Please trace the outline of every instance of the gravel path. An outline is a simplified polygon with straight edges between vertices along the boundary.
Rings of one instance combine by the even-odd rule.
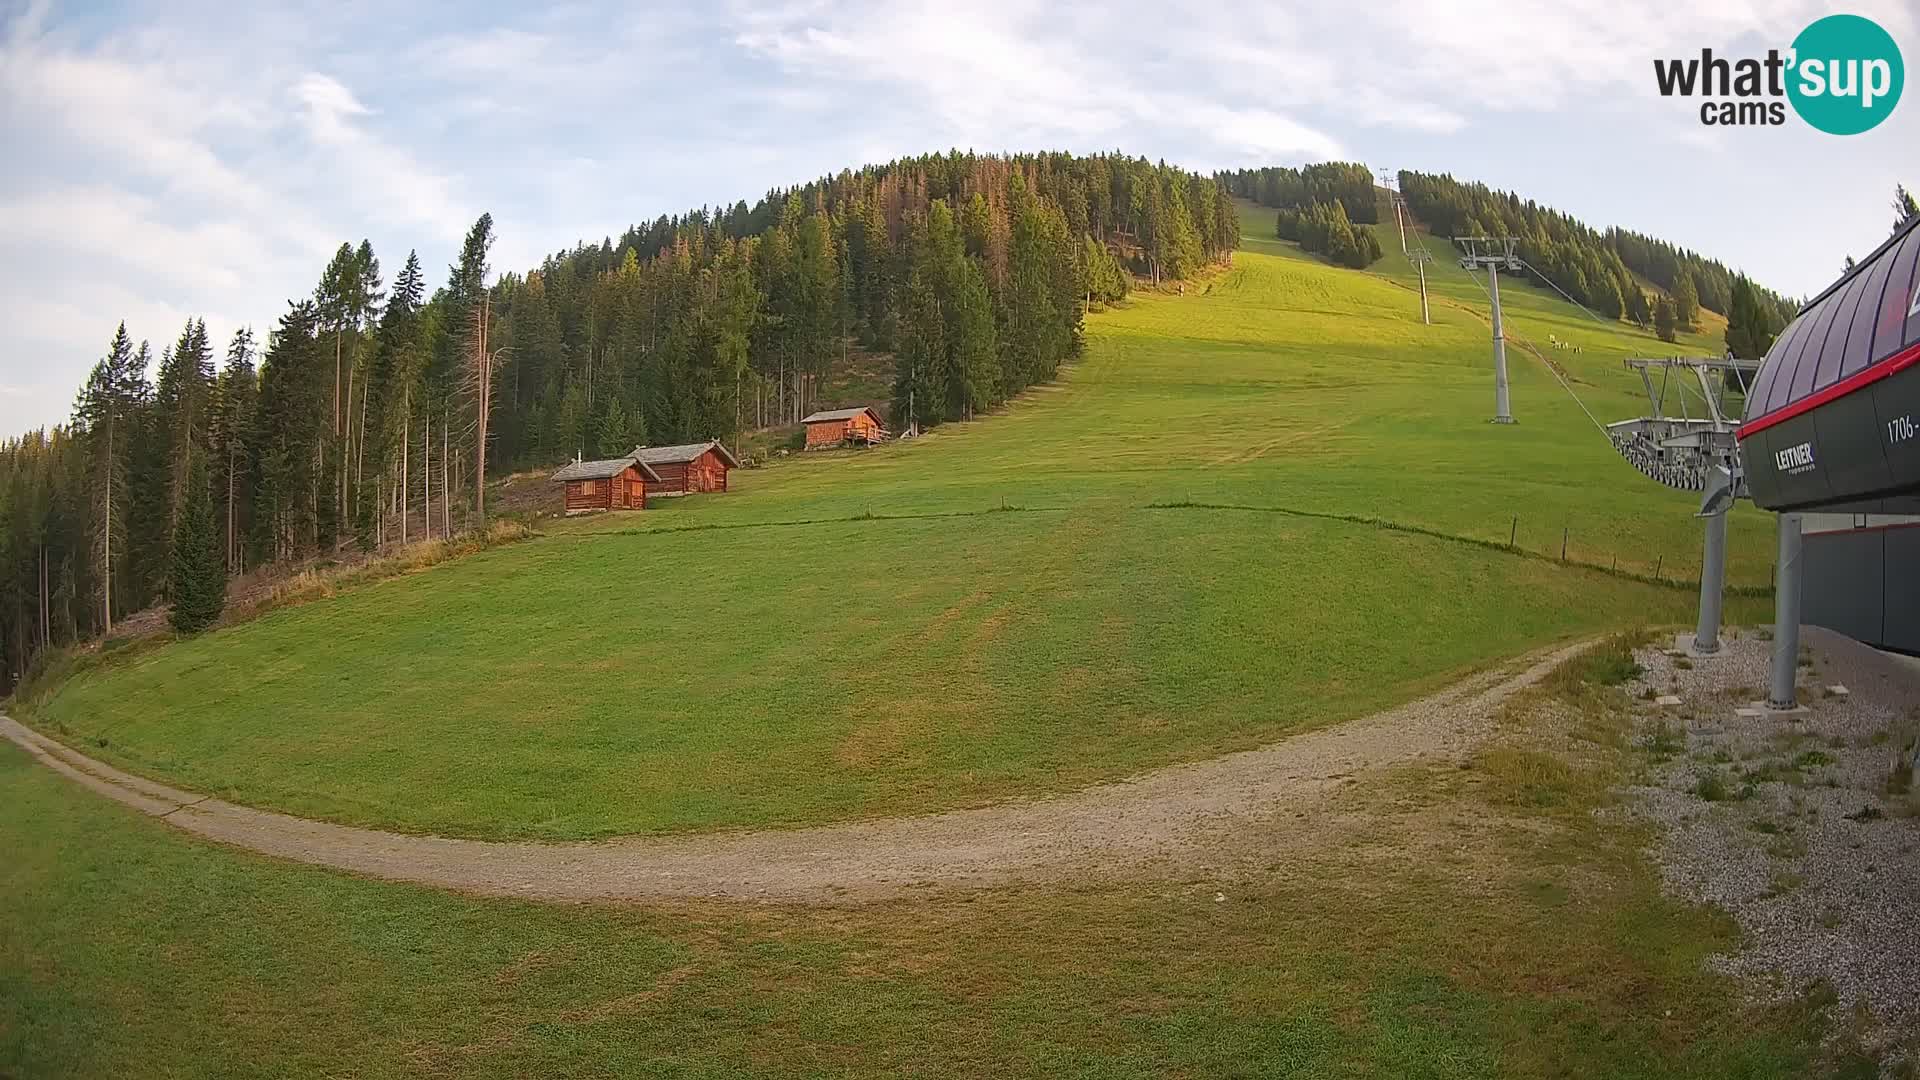
[[[1920,666],[1816,627],[1803,629],[1799,698],[1809,712],[1741,717],[1734,712],[1762,695],[1771,643],[1751,634],[1729,642],[1721,655],[1682,667],[1675,656],[1655,648],[1638,654],[1646,672],[1636,690],[1682,698],[1679,707],[1641,702],[1643,737],[1662,730],[1671,756],[1637,792],[1637,812],[1665,826],[1654,853],[1669,889],[1731,912],[1743,930],[1740,950],[1714,959],[1714,966],[1785,996],[1821,980],[1831,984],[1845,1007],[1866,1004],[1887,1033],[1910,1032],[1920,1021],[1920,802],[1895,772],[1920,732]],[[1827,692],[1844,685],[1845,697]]]
[[[702,897],[836,903],[862,902],[937,888],[970,888],[1073,877],[1114,877],[1203,866],[1232,834],[1262,822],[1261,842],[1283,844],[1316,828],[1315,814],[1355,772],[1462,754],[1491,730],[1491,714],[1503,701],[1585,647],[1584,642],[1517,660],[1423,699],[1374,716],[1288,738],[1276,744],[1055,797],[938,814],[803,829],[565,844],[493,842],[386,833],[291,817],[178,790],[121,772],[0,716],[0,732],[75,781],[191,833],[263,854],[390,879],[484,894],[563,902]]]

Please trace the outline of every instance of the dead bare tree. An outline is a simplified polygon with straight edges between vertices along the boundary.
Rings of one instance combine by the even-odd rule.
[[[483,296],[480,304],[475,306],[473,323],[468,329],[463,390],[472,397],[474,404],[474,460],[475,526],[485,526],[485,459],[490,427],[493,380],[500,360],[509,351],[508,347],[492,348],[490,338],[490,297]]]

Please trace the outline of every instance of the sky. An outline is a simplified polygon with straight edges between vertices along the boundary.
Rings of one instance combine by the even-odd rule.
[[[647,5],[339,2],[327,5],[152,3],[68,5],[0,0],[0,402],[0,436],[67,419],[76,389],[122,319],[157,351],[199,316],[219,343],[245,325],[264,335],[292,298],[308,295],[340,242],[370,239],[389,279],[413,248],[440,283],[466,229],[483,210],[496,219],[495,270],[528,270],[545,254],[692,206],[729,204],[852,166],[933,151],[1118,150],[1203,170],[1342,159],[1477,179],[1566,211],[1594,226],[1623,225],[1689,246],[1792,296],[1814,293],[1886,236],[1895,181],[1920,187],[1920,89],[1873,132],[1828,137],[1790,117],[1784,127],[1704,128],[1695,102],[1658,96],[1652,59],[1714,51],[1735,58],[1784,47],[1812,19],[1841,9],[1875,19],[1920,63],[1920,9],[1909,0],[1858,0],[1844,8],[1803,0],[1384,0],[1338,5],[1312,0],[1193,6],[1129,0],[1102,3],[752,0]]]

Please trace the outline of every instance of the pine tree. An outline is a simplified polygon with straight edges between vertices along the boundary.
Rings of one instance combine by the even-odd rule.
[[[1051,378],[1061,357],[1059,315],[1055,308],[1052,274],[1041,215],[1034,199],[1016,177],[1013,189],[1014,212],[1004,335],[1001,339],[1003,358],[1002,384],[1008,395]],[[1161,205],[1156,193],[1150,205]],[[1165,264],[1156,256],[1156,268]]]
[[[1625,308],[1625,301],[1614,280],[1610,276],[1601,278],[1599,282],[1593,289],[1593,309],[1600,315],[1608,319],[1615,320],[1621,318]]]
[[[155,420],[165,428],[164,437],[167,445],[166,530],[170,542],[184,504],[191,463],[196,456],[203,453],[208,443],[213,376],[213,361],[204,321],[189,320],[176,344],[164,356],[155,387]]]
[[[393,492],[406,492],[412,485],[402,483],[405,460],[411,449],[409,435],[413,418],[424,405],[423,378],[428,366],[431,346],[421,308],[425,289],[424,276],[417,253],[412,250],[394,284],[374,336],[366,389],[368,415],[367,452],[378,481],[361,489],[358,509],[359,531],[363,545],[370,534],[386,536],[382,523]]]
[[[329,349],[322,344],[316,310],[311,302],[292,303],[273,334],[261,367],[257,425],[265,435],[258,458],[255,527],[258,550],[265,559],[285,559],[315,548],[319,541],[323,459],[320,453],[328,426],[331,371]]]
[[[1896,184],[1892,205],[1895,217],[1892,231],[1896,233],[1913,217],[1920,214],[1920,204],[1903,184]]]
[[[1664,295],[1655,302],[1653,319],[1656,333],[1660,340],[1671,343],[1677,340],[1677,318],[1672,300]]]
[[[1643,328],[1648,326],[1652,317],[1651,305],[1644,290],[1632,283],[1625,294],[1626,316],[1633,323]]]
[[[214,385],[211,403],[209,456],[216,492],[216,512],[220,519],[226,565],[230,573],[239,573],[245,570],[244,541],[251,531],[252,459],[256,447],[255,416],[258,394],[257,374],[253,362],[253,335],[249,328],[236,331],[227,351],[226,365]]]
[[[352,244],[342,242],[323,273],[315,292],[314,302],[319,322],[331,335],[333,373],[330,400],[330,434],[337,438],[342,426],[343,394],[344,385],[343,366],[345,335],[357,316],[362,279]]]
[[[644,428],[636,425],[617,394],[604,394],[594,426],[594,455],[601,458],[611,458],[627,453],[646,441]]]
[[[1187,201],[1187,184],[1184,174],[1175,173],[1168,176],[1166,183],[1166,207],[1165,220],[1169,233],[1167,245],[1168,269],[1173,277],[1183,279],[1190,277],[1199,267],[1203,260],[1200,242]]]
[[[129,462],[132,452],[132,413],[137,403],[133,398],[135,353],[123,321],[114,334],[106,356],[94,366],[75,403],[74,422],[85,443],[89,462],[87,482],[91,490],[91,534],[102,631],[111,631],[115,614],[124,608],[124,597],[115,597],[115,585],[122,582],[121,568],[127,559]]]
[[[1691,273],[1681,273],[1673,292],[1673,314],[1678,328],[1690,332],[1696,328],[1699,308],[1699,295]]]
[[[157,405],[155,387],[148,374],[153,368],[149,343],[143,339],[135,350],[127,381],[129,402],[127,476],[127,563],[122,592],[130,611],[146,607],[164,593],[170,547],[169,523],[169,426]]]
[[[1728,351],[1733,356],[1743,359],[1760,359],[1766,355],[1780,327],[1773,321],[1773,314],[1761,301],[1751,282],[1744,275],[1735,277],[1725,339]]]
[[[695,426],[699,434],[732,437],[740,430],[743,409],[742,386],[749,369],[751,335],[758,307],[749,252],[732,241],[726,241],[713,266],[700,275],[698,290],[696,365],[702,389]],[[842,276],[843,288],[853,281],[850,272]],[[845,314],[850,320],[854,313],[849,309]],[[643,433],[635,442],[645,442]]]
[[[948,384],[946,366],[950,353],[946,339],[945,320],[939,296],[938,269],[933,260],[926,222],[916,222],[906,241],[914,255],[905,286],[905,306],[900,316],[892,415],[901,419],[899,426],[904,430],[938,423],[943,417],[942,399]]]
[[[555,423],[555,441],[566,455],[583,454],[586,446],[586,426],[585,415],[587,408],[583,381],[569,378],[562,394]]]
[[[195,634],[215,624],[225,604],[226,567],[219,526],[215,518],[205,454],[195,454],[191,463],[179,521],[175,533],[167,592],[171,602],[169,622],[181,634]]]
[[[963,390],[952,404],[956,415],[968,418],[1001,400],[1000,371],[995,327],[985,273],[979,261],[962,256],[956,260],[952,274],[957,280],[951,307],[949,338],[951,349],[950,369],[957,376]]]
[[[467,383],[476,315],[487,294],[487,281],[492,269],[487,260],[495,238],[491,213],[482,213],[465,236],[458,262],[450,267],[447,288],[433,299],[438,318],[428,321],[431,360],[425,376],[418,405],[424,421],[431,414],[434,427],[445,432],[454,421],[463,385]],[[472,410],[454,430],[477,431],[478,413]],[[477,406],[477,396],[468,393],[464,404]],[[470,447],[458,446],[466,461],[471,460]],[[448,463],[436,462],[436,470]]]

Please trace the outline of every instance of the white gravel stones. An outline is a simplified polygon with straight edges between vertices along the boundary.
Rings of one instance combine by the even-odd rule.
[[[1911,1032],[1920,1021],[1920,800],[1912,792],[1911,770],[1898,770],[1920,733],[1920,670],[1828,631],[1805,629],[1799,697],[1806,709],[1793,713],[1733,708],[1762,696],[1771,642],[1749,634],[1727,641],[1720,656],[1685,661],[1655,648],[1637,654],[1646,672],[1630,688],[1642,703],[1681,696],[1690,704],[1682,709],[1643,707],[1638,721],[1643,745],[1675,745],[1679,735],[1685,748],[1653,766],[1645,786],[1635,788],[1634,811],[1665,826],[1654,853],[1669,890],[1729,911],[1743,930],[1741,948],[1714,961],[1719,969],[1753,981],[1764,995],[1788,995],[1823,980],[1832,985],[1845,1009],[1864,1003],[1887,1039]]]

